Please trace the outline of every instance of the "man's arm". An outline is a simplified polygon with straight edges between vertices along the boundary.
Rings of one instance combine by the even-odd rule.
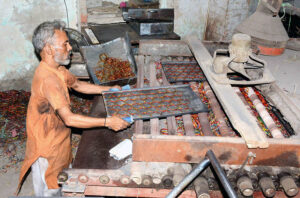
[[[104,91],[107,91],[112,88],[116,88],[121,89],[121,87],[117,85],[115,86],[101,86],[97,85],[82,81],[78,80],[77,79],[71,87],[75,90],[81,93],[88,94],[100,94]]]
[[[63,107],[57,110],[57,111],[59,115],[67,126],[71,127],[82,128],[88,128],[99,127],[104,126],[114,130],[114,131],[118,131],[125,128],[129,126],[129,123],[125,121],[121,118],[114,116],[106,118],[96,118],[72,113],[68,107]]]

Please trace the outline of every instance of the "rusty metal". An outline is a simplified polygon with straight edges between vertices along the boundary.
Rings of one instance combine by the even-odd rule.
[[[210,198],[209,192],[209,188],[207,179],[201,176],[199,176],[195,179],[194,184],[195,189],[197,196],[197,198]]]
[[[243,195],[247,197],[250,196],[252,196],[254,191],[251,179],[247,176],[243,176],[239,178],[238,177],[237,183],[237,187],[238,187],[242,194]]]
[[[285,175],[280,178],[280,183],[282,187],[284,190],[284,191],[287,195],[292,197],[297,195],[299,191],[299,190],[293,178],[288,174]]]
[[[206,107],[188,85],[178,85],[174,86],[143,88],[135,89],[123,91],[113,92],[104,92],[103,95],[106,108],[109,117],[110,115],[117,114],[125,117],[132,116],[134,120],[156,118],[180,115],[193,113],[197,113],[207,111]]]
[[[273,181],[268,174],[264,173],[262,173],[258,175],[259,179],[259,186],[263,193],[266,197],[274,197],[276,193],[276,189]]]

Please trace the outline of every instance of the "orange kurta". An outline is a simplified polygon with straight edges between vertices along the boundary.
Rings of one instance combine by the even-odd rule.
[[[66,127],[62,120],[58,115],[56,110],[70,105],[70,102],[68,90],[76,80],[75,76],[70,73],[65,67],[61,66],[57,70],[52,68],[42,61],[35,71],[34,77],[32,82],[31,95],[27,111],[26,128],[27,135],[26,152],[20,175],[20,180],[19,189],[24,177],[24,176],[33,163],[40,157],[47,158],[49,166],[45,174],[45,179],[49,189],[53,189],[58,188],[57,179],[59,172],[68,167],[72,159],[71,150],[70,129]]]

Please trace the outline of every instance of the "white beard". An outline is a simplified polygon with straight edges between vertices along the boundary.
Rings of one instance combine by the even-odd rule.
[[[56,53],[54,57],[54,60],[60,65],[65,65],[63,66],[69,65],[70,61],[70,57],[71,51],[66,59],[65,59],[62,57],[61,57],[59,53]]]

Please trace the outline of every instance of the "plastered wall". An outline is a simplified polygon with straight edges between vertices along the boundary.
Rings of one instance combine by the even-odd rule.
[[[32,34],[35,27],[42,22],[49,20],[59,19],[67,22],[66,8],[63,0],[0,0],[0,90],[19,89],[30,90],[31,82],[34,70],[38,64],[38,60],[34,53],[33,47],[31,43]],[[66,0],[68,10],[69,22],[69,27],[77,29],[78,27],[79,16],[78,13],[78,5],[77,0]]]
[[[199,38],[204,40],[223,41],[230,41],[235,27],[242,21],[247,17],[250,3],[257,0],[254,0],[189,0],[160,0],[160,8],[175,8],[174,28],[174,32],[183,37],[187,35],[192,32],[197,34]]]

